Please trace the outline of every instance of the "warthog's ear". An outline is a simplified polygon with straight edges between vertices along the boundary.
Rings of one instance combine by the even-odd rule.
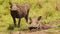
[[[12,2],[9,2],[10,8],[12,8]]]
[[[9,5],[12,5],[12,2],[9,2]]]
[[[42,16],[39,16],[37,20],[39,21],[40,20]]]

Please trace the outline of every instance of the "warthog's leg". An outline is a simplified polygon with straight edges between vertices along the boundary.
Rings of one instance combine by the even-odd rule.
[[[20,27],[20,24],[21,18],[19,18],[18,23],[18,27]]]
[[[27,24],[28,22],[28,16],[25,17]]]
[[[14,26],[16,26],[16,21],[14,17],[13,16]]]
[[[27,11],[27,15],[25,16],[26,22],[27,24],[28,22],[28,21],[29,9]]]

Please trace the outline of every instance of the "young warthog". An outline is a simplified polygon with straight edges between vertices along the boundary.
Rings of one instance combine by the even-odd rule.
[[[40,19],[41,21],[42,16],[37,17],[39,18],[31,18],[30,16],[30,24],[29,22],[30,26],[29,29],[32,30],[33,29],[42,30],[50,28],[55,28],[56,26],[52,24],[42,23],[39,22]]]
[[[34,17],[36,18],[31,17],[33,18],[30,17],[30,24],[29,22],[30,26],[29,28],[30,30],[33,29],[40,29],[38,28],[40,24],[39,23],[40,20],[42,16],[38,16],[40,17]]]
[[[19,18],[18,27],[20,27],[20,22],[22,17],[23,19],[23,16],[26,20],[27,23],[28,21],[28,16],[30,8],[29,4],[27,3],[20,4],[13,2],[9,2],[11,15],[13,19],[14,23],[15,27],[16,26],[16,22],[15,18]]]

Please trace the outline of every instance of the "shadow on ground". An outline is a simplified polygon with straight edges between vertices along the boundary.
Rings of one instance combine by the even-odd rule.
[[[7,29],[10,30],[14,30],[14,25],[12,24],[10,24]]]

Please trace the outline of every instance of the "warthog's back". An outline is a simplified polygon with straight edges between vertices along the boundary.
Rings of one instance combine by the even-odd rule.
[[[18,6],[17,7],[21,10],[17,10],[19,11],[19,15],[24,15],[22,17],[27,15],[27,13],[28,13],[30,8],[28,7],[30,7],[29,4],[18,4]]]

